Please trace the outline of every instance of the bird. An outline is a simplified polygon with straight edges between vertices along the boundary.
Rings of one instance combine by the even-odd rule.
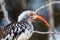
[[[35,12],[30,10],[26,10],[28,11],[23,11],[18,17],[18,21],[16,22],[11,23],[6,26],[0,33],[0,40],[29,40],[31,37],[33,33],[34,29],[32,22],[33,20],[38,19],[38,20],[43,22],[48,28],[49,26],[49,24],[46,20],[46,19],[39,15]]]

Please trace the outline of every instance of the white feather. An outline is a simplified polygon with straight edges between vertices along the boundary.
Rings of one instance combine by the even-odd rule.
[[[23,12],[22,11],[21,15],[18,16],[18,22],[19,22],[25,18],[30,14],[32,14],[30,13],[37,14],[33,11],[28,10]]]

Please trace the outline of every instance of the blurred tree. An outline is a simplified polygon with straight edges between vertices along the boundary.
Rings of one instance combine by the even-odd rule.
[[[11,20],[17,21],[17,18],[20,13],[25,9],[27,9],[27,5],[25,4],[27,4],[26,0],[5,0],[6,6],[6,8],[9,14],[9,17],[13,19]]]
[[[60,4],[55,4],[54,7],[54,17],[55,23],[55,27],[57,27],[60,22]]]

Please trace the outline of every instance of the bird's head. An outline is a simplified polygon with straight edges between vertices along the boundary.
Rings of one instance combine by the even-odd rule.
[[[25,11],[21,13],[23,14],[19,15],[18,19],[18,23],[19,22],[24,19],[31,21],[35,19],[37,19],[41,21],[47,26],[49,27],[49,25],[47,21],[44,19],[46,18],[44,18],[36,13],[36,12],[28,10],[29,11]]]

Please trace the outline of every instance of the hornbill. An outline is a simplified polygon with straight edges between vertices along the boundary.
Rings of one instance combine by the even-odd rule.
[[[49,25],[47,21],[41,16],[37,14],[37,13],[33,11],[28,10],[23,12],[22,11],[21,15],[18,16],[18,21],[10,24],[5,27],[0,33],[1,33],[0,38],[0,40],[27,40],[32,36],[34,29],[34,28],[31,22],[33,22],[31,21],[37,19],[41,21],[48,27],[49,27]]]

